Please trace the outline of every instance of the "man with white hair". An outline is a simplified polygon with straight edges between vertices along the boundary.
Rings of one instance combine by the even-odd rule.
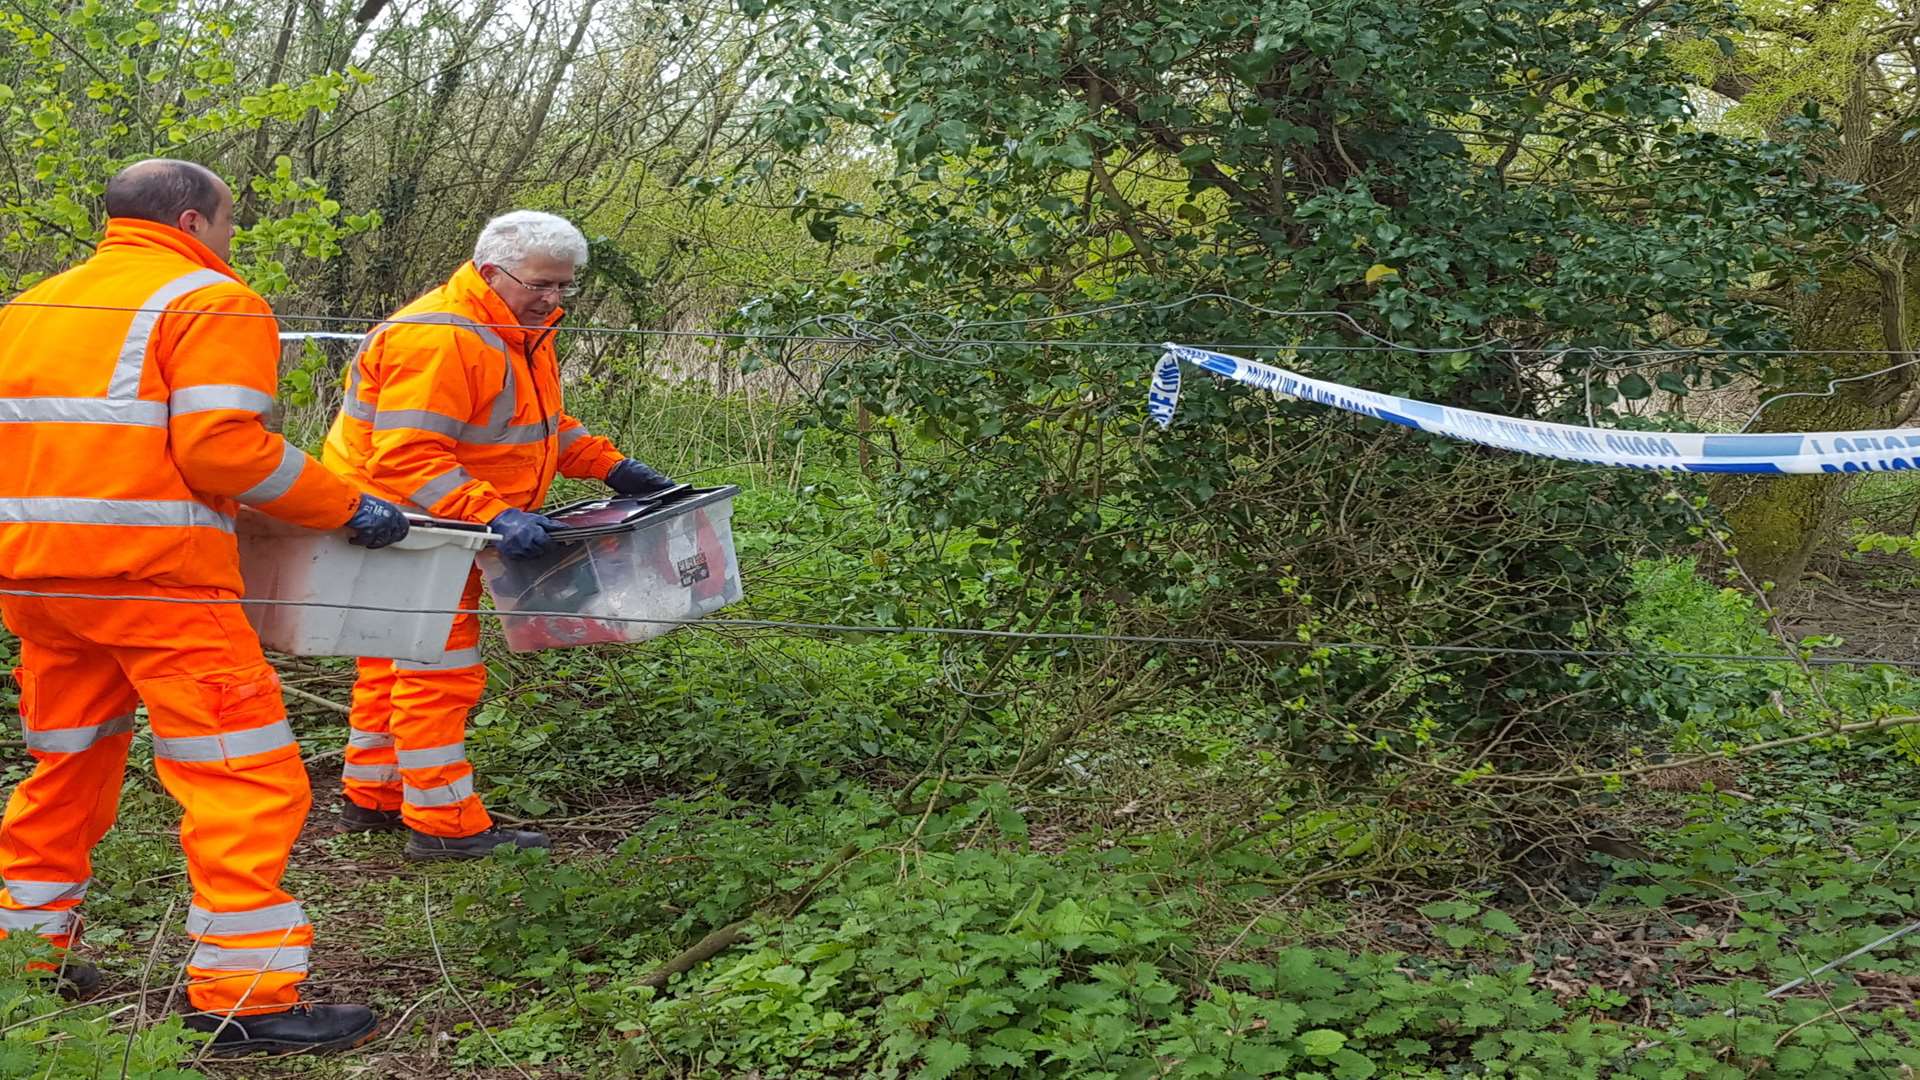
[[[350,480],[435,517],[487,524],[502,537],[498,546],[508,558],[532,558],[546,552],[559,525],[537,513],[556,475],[604,481],[618,493],[640,495],[672,486],[666,477],[622,454],[565,412],[553,339],[562,299],[576,293],[575,276],[589,256],[585,237],[562,217],[521,209],[487,222],[470,261],[444,283],[401,309],[366,336],[347,374],[345,402],[327,438],[323,462]],[[344,773],[343,825],[352,830],[408,829],[406,856],[417,860],[482,857],[499,847],[547,847],[540,832],[497,828],[474,791],[473,771],[464,754],[465,720],[484,692],[488,673],[480,658],[478,617],[458,616],[442,656],[415,661],[359,660]],[[480,596],[481,578],[472,572],[460,606],[472,611]]]

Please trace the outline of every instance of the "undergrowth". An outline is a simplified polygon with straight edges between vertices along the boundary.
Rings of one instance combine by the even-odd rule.
[[[1540,865],[1529,878],[1494,865],[1500,831],[1481,786],[1310,723],[1325,708],[1324,656],[1302,649],[1275,661],[1225,653],[1143,664],[1049,648],[967,653],[950,642],[898,636],[776,634],[697,629],[637,647],[510,656],[491,642],[492,684],[467,741],[495,808],[579,831],[589,842],[390,883],[313,878],[323,952],[348,938],[408,958],[423,993],[442,964],[475,1008],[449,1031],[457,1068],[558,1076],[1009,1077],[1833,1077],[1920,1067],[1912,1008],[1920,951],[1904,938],[1769,1001],[1767,991],[1880,937],[1920,910],[1920,855],[1910,849],[1912,744],[1895,732],[1818,739],[1694,771],[1563,790],[1567,813],[1600,817],[1643,850]],[[750,601],[729,615],[851,622],[964,619],[969,592],[916,600],[890,570],[914,538],[877,514],[857,476],[809,467],[806,485],[778,482],[750,424],[718,425],[737,445],[680,436],[663,407],[654,463],[744,482],[734,527]],[[1625,765],[1820,732],[1837,720],[1892,716],[1920,705],[1920,681],[1898,672],[1694,660],[1621,664],[1579,683],[1599,706],[1627,718],[1608,751]],[[1,1075],[189,1077],[193,1037],[115,1002],[70,1009],[22,974],[29,945],[3,950]],[[147,774],[141,738],[121,825],[102,848],[87,941],[109,969],[138,969],[177,896],[171,808]],[[1749,598],[1681,558],[1634,564],[1628,602],[1593,640],[1647,652],[1771,655],[1783,646]],[[666,959],[740,919],[740,940],[671,980],[648,979]],[[1446,669],[1413,669],[1388,656],[1366,662],[1408,702]],[[298,718],[311,753],[344,737],[337,715]],[[357,836],[327,843],[349,877],[379,842]],[[985,546],[974,556],[980,575],[1009,567]],[[439,897],[430,953],[418,915]],[[310,678],[341,678],[341,664],[317,662]],[[1088,625],[1083,605],[1055,625]]]

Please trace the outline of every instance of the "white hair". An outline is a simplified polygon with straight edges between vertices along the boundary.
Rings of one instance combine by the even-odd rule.
[[[557,259],[569,259],[577,269],[588,262],[588,244],[581,231],[563,217],[538,211],[515,210],[494,218],[485,225],[475,245],[473,260],[475,266],[498,265],[514,271],[530,256],[545,256]]]

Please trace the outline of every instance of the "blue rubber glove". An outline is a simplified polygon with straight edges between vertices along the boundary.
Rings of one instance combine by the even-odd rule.
[[[371,549],[382,548],[405,538],[410,530],[409,522],[400,508],[389,502],[370,495],[362,494],[357,510],[345,526],[354,533],[349,539],[349,543]]]
[[[621,495],[642,496],[674,486],[674,482],[663,474],[636,460],[628,459],[622,461],[613,468],[606,477],[607,485]]]
[[[515,509],[510,509],[500,513],[488,523],[490,529],[501,535],[496,545],[506,557],[514,559],[536,558],[546,553],[551,545],[550,533],[566,529],[564,525],[545,516]]]

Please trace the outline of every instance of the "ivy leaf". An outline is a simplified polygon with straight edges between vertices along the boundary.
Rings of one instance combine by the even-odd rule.
[[[1637,374],[1630,374],[1617,381],[1616,387],[1621,396],[1626,399],[1635,401],[1647,398],[1653,390],[1645,378]]]
[[[1396,268],[1384,264],[1376,263],[1367,270],[1364,277],[1365,283],[1370,286],[1388,278],[1397,278],[1400,274]]]

